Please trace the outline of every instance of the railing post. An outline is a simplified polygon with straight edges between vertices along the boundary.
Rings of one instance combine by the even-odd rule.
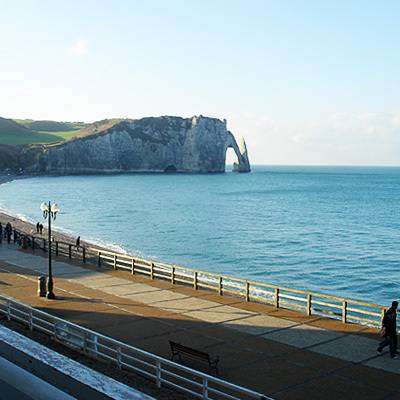
[[[161,363],[158,359],[156,362],[156,384],[158,388],[161,388]]]
[[[194,273],[194,280],[193,285],[195,290],[199,289],[198,288],[198,273],[196,270]]]
[[[312,312],[312,296],[309,292],[307,295],[307,305],[306,314],[307,316],[311,316]]]
[[[29,328],[32,332],[33,328],[33,318],[32,311],[33,310],[29,309]]]
[[[275,288],[275,307],[278,308],[279,308],[279,292],[280,292],[279,288]]]
[[[69,254],[68,255],[70,260],[72,257],[72,246],[73,245],[69,244]]]
[[[122,361],[121,348],[119,345],[117,348],[117,365],[119,369],[122,369]]]
[[[218,289],[219,295],[222,295],[223,294],[223,290],[221,289],[223,289],[222,284],[222,278],[220,275],[219,280]]]
[[[11,319],[11,301],[8,300],[7,303],[7,320],[10,321]]]
[[[342,306],[342,321],[343,323],[347,323],[347,301],[343,301]]]
[[[150,277],[153,281],[154,277],[154,264],[152,261],[150,268]]]
[[[246,287],[245,291],[246,290],[245,294],[246,302],[249,302],[250,300],[250,285],[248,281],[246,281]]]
[[[88,333],[84,332],[83,345],[83,349],[84,353],[87,353],[87,334]]]
[[[203,379],[202,395],[204,400],[208,400],[209,399],[208,394],[208,380],[205,376]]]
[[[86,263],[86,248],[84,247],[82,247],[82,259],[83,263]]]
[[[55,244],[55,248],[56,256],[60,255],[59,254],[59,243],[57,240]]]
[[[117,256],[118,255],[114,254],[114,262],[113,267],[115,271],[117,268]]]
[[[95,355],[96,358],[98,355],[98,337],[96,334],[93,338],[93,351]]]
[[[175,284],[175,267],[172,267],[171,276],[171,283],[174,284]]]
[[[99,251],[98,254],[98,267],[102,266],[101,265],[101,251]]]
[[[131,263],[131,273],[132,275],[135,274],[135,259],[132,258]]]

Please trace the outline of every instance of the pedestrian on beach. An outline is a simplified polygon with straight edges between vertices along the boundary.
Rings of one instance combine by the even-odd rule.
[[[39,232],[41,236],[43,232],[43,224],[40,223],[39,228]]]
[[[381,354],[384,347],[390,345],[390,355],[392,359],[397,359],[397,353],[398,355],[397,346],[397,330],[396,323],[398,303],[397,301],[393,301],[391,307],[386,311],[382,320],[381,336],[385,338],[379,345],[377,351]]]
[[[76,246],[79,247],[80,245],[80,236],[78,236],[76,240]]]
[[[40,228],[40,224],[41,223],[37,222],[36,227],[36,232],[39,233]]]

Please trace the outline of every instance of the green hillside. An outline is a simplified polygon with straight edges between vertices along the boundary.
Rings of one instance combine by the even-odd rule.
[[[58,141],[63,139],[54,135],[54,134],[38,132],[32,130],[24,126],[19,124],[12,120],[3,118],[0,117],[0,144],[11,145],[19,145],[35,143],[42,143],[53,142]]]
[[[87,125],[87,126],[76,133],[76,138],[79,138],[99,134],[109,129],[120,122],[124,120],[125,119],[119,118],[116,118],[112,119],[108,119],[97,121]]]
[[[80,122],[37,121],[25,119],[14,120],[0,117],[0,173],[7,170],[18,171],[19,157],[24,145],[45,144],[53,146],[68,140],[94,135],[100,134],[113,126],[123,119],[111,119],[99,121],[89,124]]]
[[[8,119],[0,117],[0,145],[24,145],[42,143],[48,143],[61,142],[72,138],[77,135],[81,128],[88,125],[80,122],[76,123],[59,123],[55,121],[16,120]],[[38,130],[30,128],[28,126],[35,126],[35,122],[39,122],[36,126],[46,129]],[[56,129],[53,131],[47,131],[51,128]],[[57,130],[63,128],[63,130]]]
[[[29,119],[8,119],[0,117],[0,145],[20,145],[56,143],[60,143],[67,140],[100,134],[125,119],[106,119],[89,124],[81,122],[68,122],[46,121],[36,121]]]
[[[23,125],[29,129],[41,132],[61,132],[76,131],[81,129],[87,126],[87,124],[83,122],[63,122],[48,120],[42,120],[20,119],[15,119],[14,121],[22,125]]]

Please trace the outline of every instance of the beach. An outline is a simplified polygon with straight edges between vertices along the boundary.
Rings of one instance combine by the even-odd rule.
[[[11,223],[13,227],[19,230],[23,230],[24,232],[31,233],[36,232],[36,228],[31,223],[23,221],[21,219],[3,212],[0,212],[0,221],[3,225],[4,226],[7,222]],[[0,174],[0,185],[13,181],[15,179],[22,178],[19,176],[14,175],[6,174],[8,175],[2,174]]]
[[[0,222],[4,227],[7,222],[10,222],[13,228],[19,231],[22,231],[28,234],[32,235],[36,234],[36,227],[34,223],[28,221],[6,212],[0,210]],[[69,243],[75,244],[76,238],[71,235],[64,233],[59,232],[57,229],[52,229],[52,235],[56,240]],[[0,175],[0,185],[10,182],[14,180],[19,179],[29,178],[31,176],[15,175]],[[47,221],[41,218],[36,221],[42,223],[44,227],[43,230],[42,237],[46,239],[48,238],[47,227]],[[82,239],[81,243],[82,245],[87,244]],[[38,217],[40,214],[38,211]]]
[[[30,179],[17,179],[0,187],[0,210],[25,230],[30,233],[38,221],[46,225],[39,207],[41,202],[48,200],[59,204],[61,210],[53,224],[55,238],[74,244],[78,234],[82,241],[119,253],[127,253],[138,258],[157,261],[244,279],[383,304],[389,303],[398,291],[398,256],[400,249],[398,226],[400,219],[394,199],[400,195],[400,169],[393,168],[317,167],[266,167],[254,167],[252,174],[190,175],[154,175],[140,174],[124,175],[22,176]]]

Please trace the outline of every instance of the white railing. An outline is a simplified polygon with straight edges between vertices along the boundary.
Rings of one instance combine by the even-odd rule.
[[[218,378],[189,368],[140,349],[123,343],[65,320],[61,319],[0,294],[0,313],[5,315],[8,320],[12,319],[26,324],[30,330],[37,330],[50,335],[67,346],[79,349],[89,356],[109,361],[115,364],[117,368],[138,373],[154,381],[158,388],[165,385],[200,399],[211,400],[227,399],[232,400],[245,400],[249,399],[272,400],[271,398],[262,394],[228,382]]]
[[[387,307],[382,305],[330,295],[291,288],[207,272],[186,267],[148,260],[126,254],[117,253],[91,246],[77,246],[67,242],[55,241],[52,248],[56,256],[63,256],[83,262],[97,263],[98,267],[105,266],[118,270],[125,270],[133,274],[142,274],[154,279],[163,279],[175,284],[192,286],[195,290],[202,289],[214,291],[221,295],[227,295],[239,297],[249,302],[254,301],[268,304],[280,308],[294,309],[309,316],[317,315],[340,320],[344,323],[354,323],[371,326],[376,328],[381,326],[381,320]],[[29,239],[29,245],[32,249],[39,248],[46,251],[48,247],[46,239],[28,235],[24,232],[14,231],[20,236]]]
[[[340,320],[344,323],[357,323],[375,327],[379,327],[386,308],[381,305],[329,295],[247,280],[193,269],[185,267],[147,260],[124,254],[120,254],[89,246],[86,251],[92,261],[97,261],[98,266],[108,266],[115,270],[119,269],[126,270],[133,274],[139,274],[146,275],[152,279],[163,279],[175,284],[181,284],[193,287],[195,289],[205,289],[214,291],[221,295],[227,295],[239,297],[249,302],[254,301],[269,304],[279,308],[293,309],[308,315],[317,315]]]

